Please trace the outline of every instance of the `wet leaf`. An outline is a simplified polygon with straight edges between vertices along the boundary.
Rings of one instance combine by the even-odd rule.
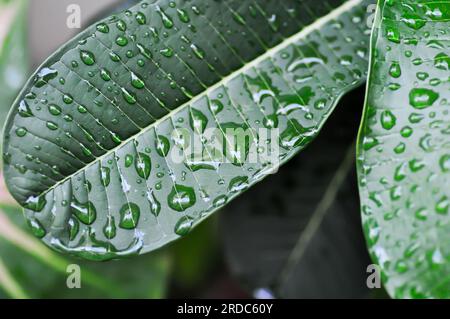
[[[318,132],[341,96],[364,81],[367,66],[368,36],[365,7],[373,1],[359,0],[335,0],[323,2],[319,7],[314,1],[224,1],[220,2],[160,0],[140,3],[126,11],[96,23],[59,50],[40,67],[23,90],[8,121],[4,143],[5,177],[11,193],[26,209],[26,218],[38,220],[44,231],[43,242],[61,251],[94,260],[103,260],[151,251],[188,233],[195,225],[271,172],[307,145]],[[56,115],[49,111],[48,105],[57,105],[62,113]],[[104,177],[108,170],[108,184]]]
[[[450,285],[447,279],[450,268],[449,222],[450,124],[449,107],[450,89],[448,56],[450,51],[450,16],[448,1],[380,1],[376,25],[373,36],[372,62],[365,113],[360,133],[358,149],[358,167],[363,221],[367,242],[373,258],[381,267],[385,286],[392,297],[401,298],[450,298]]]

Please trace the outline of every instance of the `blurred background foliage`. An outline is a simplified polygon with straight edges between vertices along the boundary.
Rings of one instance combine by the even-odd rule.
[[[365,287],[366,267],[370,264],[362,234],[353,158],[354,153],[353,139],[356,133],[363,102],[364,88],[346,96],[317,141],[306,151],[268,178],[197,228],[185,238],[154,253],[119,261],[96,263],[72,259],[52,251],[31,235],[19,208],[9,196],[0,174],[0,298],[149,298],[182,297],[237,298],[245,297],[268,298],[352,297],[363,298],[384,295],[383,291],[371,292]],[[67,6],[72,3],[80,4],[84,28],[96,20],[133,4],[137,0],[76,0],[0,0],[0,120],[3,124],[9,108],[28,75],[54,50],[80,30],[66,28]],[[67,267],[70,263],[80,265],[82,273],[82,289],[67,289]]]

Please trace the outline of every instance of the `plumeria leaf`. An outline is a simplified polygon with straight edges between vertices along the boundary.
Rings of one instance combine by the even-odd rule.
[[[450,282],[447,277],[450,270],[449,224],[450,182],[450,11],[450,1],[386,1],[382,0],[379,5],[372,42],[372,59],[365,113],[360,133],[358,149],[358,167],[364,229],[371,254],[381,268],[386,288],[392,296],[401,298],[450,297]]]
[[[324,0],[319,7],[313,0],[259,1],[181,1],[158,0],[142,2],[89,28],[60,49],[39,68],[18,98],[8,120],[4,145],[5,178],[12,194],[26,209],[26,217],[37,227],[44,242],[58,250],[94,260],[103,260],[151,251],[186,234],[203,219],[276,169],[308,144],[317,134],[342,95],[364,81],[368,62],[368,40],[367,5],[373,1],[359,0]]]

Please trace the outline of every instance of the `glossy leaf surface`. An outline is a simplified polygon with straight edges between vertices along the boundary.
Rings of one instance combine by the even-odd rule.
[[[450,178],[450,21],[450,3],[446,1],[394,1],[380,1],[372,43],[372,58],[364,120],[361,128],[358,151],[359,155],[358,162],[364,228],[371,254],[381,267],[386,288],[391,295],[399,298],[450,297],[450,283],[448,279],[450,268],[449,222]]]
[[[342,94],[364,81],[367,66],[368,40],[366,9],[371,0],[325,1],[319,6],[313,1],[171,1],[161,0],[143,2],[88,29],[49,58],[31,79],[17,101],[7,123],[4,147],[5,177],[12,195],[26,208],[26,215],[46,243],[59,250],[95,260],[103,260],[150,251],[186,234],[200,221],[273,171],[310,142],[320,129]],[[239,142],[230,141],[229,130],[244,132],[244,139]],[[192,151],[188,142],[197,136],[201,152]],[[272,131],[280,134],[273,139]]]

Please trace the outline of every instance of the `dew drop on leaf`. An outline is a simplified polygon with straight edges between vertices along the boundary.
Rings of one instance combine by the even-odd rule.
[[[181,212],[193,206],[196,202],[196,196],[193,188],[187,186],[179,185],[178,184],[173,187],[171,192],[168,197],[168,204],[173,210]]]
[[[133,203],[128,203],[124,205],[123,205],[121,209],[120,210],[120,221],[119,226],[124,229],[135,229],[137,226],[139,221],[140,215],[140,210],[139,206]]]

